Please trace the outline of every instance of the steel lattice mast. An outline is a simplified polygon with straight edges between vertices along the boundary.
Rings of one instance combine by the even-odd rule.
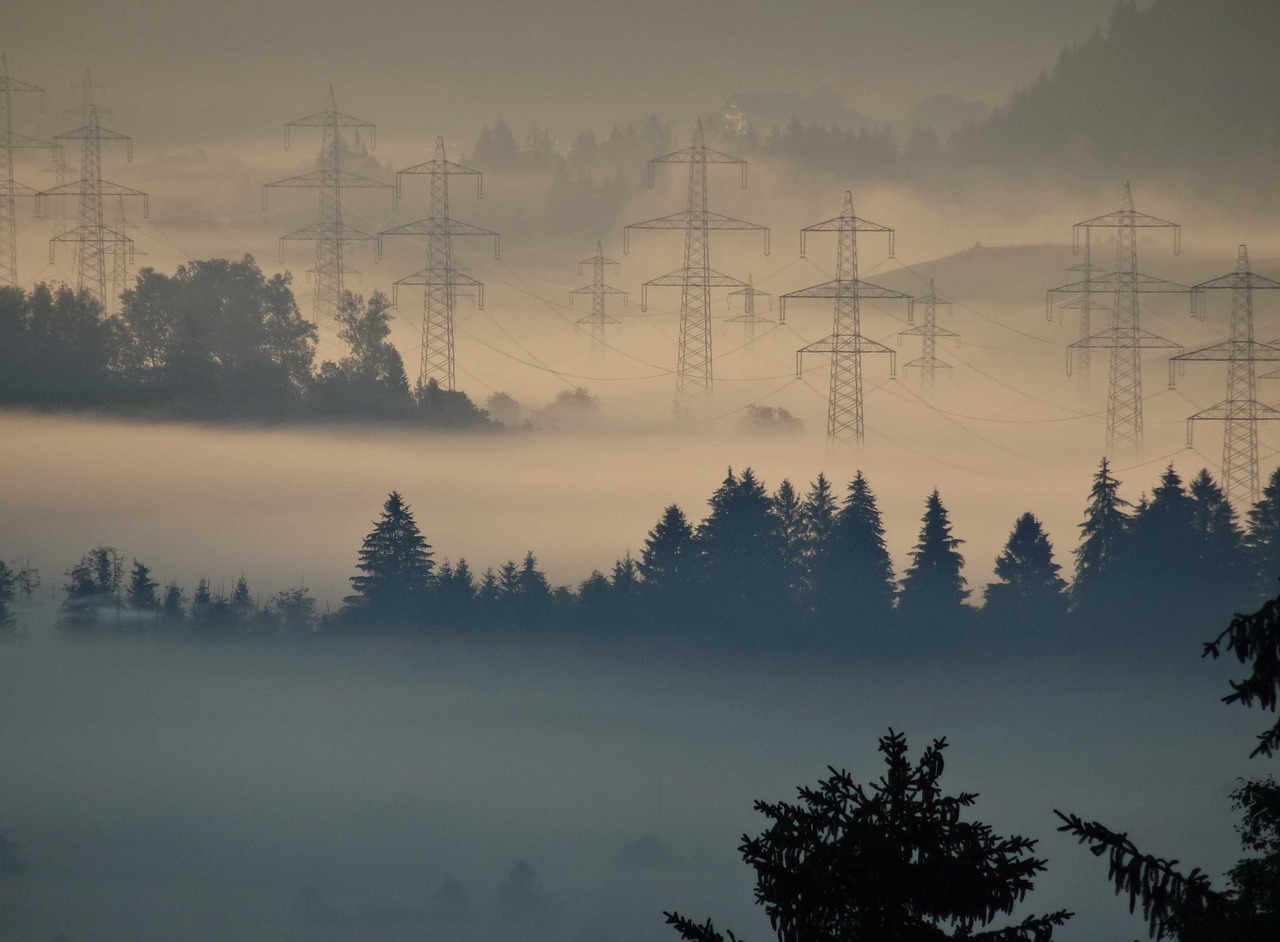
[[[494,258],[500,258],[500,238],[498,233],[451,218],[449,203],[449,176],[454,175],[475,176],[477,198],[482,197],[482,174],[446,158],[443,137],[437,137],[433,159],[397,172],[396,193],[401,192],[404,174],[430,176],[429,214],[426,218],[381,232],[378,237],[380,255],[382,238],[389,235],[425,237],[427,244],[427,264],[423,269],[396,282],[393,288],[393,303],[398,301],[398,288],[402,285],[423,286],[425,290],[420,369],[418,384],[420,389],[433,380],[446,389],[454,390],[456,378],[454,338],[454,310],[459,286],[474,288],[477,293],[477,307],[484,309],[483,283],[459,270],[453,259],[452,239],[456,236],[480,236],[494,238]]]
[[[827,433],[829,442],[851,442],[861,445],[865,436],[861,355],[865,353],[887,353],[890,357],[890,376],[895,376],[893,349],[861,335],[860,298],[910,300],[909,295],[859,280],[858,275],[857,232],[884,232],[889,238],[889,256],[893,257],[894,229],[855,216],[850,191],[845,191],[841,215],[801,230],[801,257],[805,255],[807,234],[813,232],[837,232],[837,277],[830,281],[781,296],[780,321],[785,321],[787,301],[797,299],[835,299],[832,335],[797,350],[797,376],[801,376],[802,358],[805,353],[821,353],[831,356]]]
[[[336,316],[344,289],[345,262],[344,251],[346,245],[358,241],[373,241],[377,238],[345,223],[343,217],[342,192],[346,189],[393,189],[391,185],[370,179],[341,169],[342,128],[367,128],[370,132],[370,149],[376,149],[376,129],[373,124],[337,110],[333,88],[329,87],[328,106],[325,110],[287,123],[285,127],[285,149],[290,148],[292,128],[319,128],[321,132],[320,168],[315,171],[263,185],[262,209],[267,210],[269,190],[275,188],[313,188],[319,190],[319,217],[316,223],[285,235],[280,239],[280,256],[283,263],[284,241],[311,241],[315,243],[315,283],[314,310],[317,321]]]
[[[726,303],[732,306],[732,298],[740,296],[743,300],[743,314],[727,319],[731,323],[742,323],[744,328],[743,348],[751,350],[751,356],[755,356],[755,344],[758,326],[768,320],[756,313],[756,298],[768,298],[769,310],[772,310],[772,295],[768,292],[754,288],[753,276],[749,276],[747,286],[729,293]]]
[[[590,295],[592,300],[592,310],[590,314],[579,319],[574,323],[589,327],[592,341],[592,353],[597,356],[604,350],[604,337],[607,326],[620,324],[617,319],[607,315],[605,308],[605,298],[609,295],[623,295],[623,304],[627,303],[626,291],[607,285],[604,280],[606,266],[611,266],[617,275],[620,271],[620,264],[604,255],[601,242],[597,241],[595,255],[580,261],[578,269],[580,275],[585,266],[590,266],[592,273],[592,284],[570,290],[570,304],[576,295]]]
[[[1080,276],[1069,283],[1049,290],[1046,295],[1046,319],[1052,320],[1054,310],[1078,310],[1077,342],[1086,345],[1075,347],[1073,356],[1069,354],[1068,371],[1077,377],[1078,392],[1087,393],[1090,387],[1091,365],[1091,349],[1086,343],[1093,333],[1093,314],[1109,312],[1111,308],[1098,300],[1096,296],[1105,292],[1094,282],[1098,276],[1107,274],[1106,270],[1092,265],[1092,258],[1090,233],[1086,229],[1083,250],[1084,262],[1066,269],[1069,273]],[[1067,293],[1071,289],[1069,297],[1064,300],[1057,300],[1054,294]]]
[[[125,233],[104,224],[104,197],[136,197],[142,200],[144,219],[149,215],[149,197],[145,192],[103,180],[101,176],[101,148],[103,142],[125,142],[128,161],[132,159],[132,139],[124,135],[99,126],[96,106],[89,105],[86,125],[57,136],[54,141],[80,141],[80,179],[37,193],[37,208],[41,211],[50,196],[74,196],[78,198],[77,226],[50,240],[50,262],[54,260],[56,246],[61,243],[72,243],[76,249],[76,281],[78,290],[87,291],[100,300],[106,312],[112,311],[116,299],[109,294],[107,275],[107,247],[111,245],[113,254],[118,249],[132,259],[134,241]]]
[[[747,182],[747,161],[705,147],[700,119],[695,121],[693,141],[690,147],[652,159],[648,165],[648,186],[654,186],[654,168],[656,164],[687,163],[689,167],[686,207],[684,211],[628,225],[624,229],[624,254],[628,253],[630,231],[642,229],[681,230],[685,232],[683,268],[643,283],[641,294],[641,309],[647,309],[647,288],[652,287],[681,287],[681,300],[677,379],[677,393],[680,398],[701,398],[711,395],[713,383],[710,296],[712,287],[745,287],[745,282],[714,270],[709,266],[709,232],[713,230],[751,230],[764,232],[764,254],[769,254],[769,231],[767,227],[708,211],[707,164],[727,164],[741,166],[741,185],[745,189]]]
[[[937,337],[955,338],[959,343],[959,333],[937,326],[937,310],[939,305],[945,306],[950,313],[952,302],[937,295],[933,279],[930,279],[928,293],[923,297],[910,299],[908,306],[908,324],[915,324],[915,313],[918,305],[923,307],[922,323],[910,329],[899,332],[899,337],[920,336],[922,345],[921,356],[904,364],[904,368],[919,368],[925,394],[931,396],[934,390],[937,369],[952,369],[951,365],[936,356]]]
[[[1141,363],[1141,350],[1150,348],[1181,349],[1181,345],[1140,329],[1138,296],[1143,290],[1137,267],[1137,228],[1165,228],[1174,230],[1174,254],[1180,254],[1180,226],[1134,210],[1130,186],[1125,183],[1121,208],[1114,212],[1078,223],[1073,227],[1073,251],[1079,253],[1081,233],[1097,228],[1117,229],[1117,263],[1113,277],[1114,303],[1111,327],[1071,345],[1067,354],[1085,348],[1110,350],[1106,436],[1106,448],[1109,455],[1126,448],[1140,453],[1143,446],[1143,421]]]
[[[1280,289],[1280,283],[1250,272],[1246,245],[1239,247],[1236,268],[1232,273],[1192,286],[1195,293],[1217,289],[1231,289],[1230,335],[1227,341],[1170,358],[1170,387],[1175,383],[1175,367],[1179,370],[1188,362],[1224,361],[1228,363],[1228,386],[1226,399],[1189,417],[1187,421],[1187,445],[1191,445],[1194,422],[1204,420],[1225,422],[1222,470],[1224,488],[1230,501],[1241,511],[1256,502],[1259,496],[1257,421],[1280,419],[1280,411],[1258,402],[1255,362],[1280,363],[1280,345],[1259,343],[1254,340],[1252,292],[1259,289]]]
[[[41,111],[44,106],[44,90],[36,86],[13,78],[9,75],[6,57],[0,52],[0,277],[0,285],[18,286],[16,198],[34,196],[37,191],[14,180],[14,151],[18,149],[55,148],[52,144],[19,134],[13,130],[12,93],[30,92],[41,94]]]

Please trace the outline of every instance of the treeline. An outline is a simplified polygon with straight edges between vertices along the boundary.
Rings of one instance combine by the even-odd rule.
[[[402,496],[392,492],[360,549],[351,593],[338,611],[320,614],[310,591],[302,586],[277,593],[260,604],[242,575],[229,594],[202,579],[190,597],[176,583],[160,587],[145,564],[135,560],[127,573],[124,557],[112,547],[96,547],[68,572],[61,620],[67,629],[98,630],[114,625],[156,625],[207,635],[309,636],[318,633],[512,631],[678,640],[698,644],[753,642],[803,649],[929,637],[945,645],[985,632],[985,638],[1015,647],[1114,635],[1139,647],[1225,618],[1273,595],[1280,570],[1280,469],[1241,525],[1218,484],[1203,470],[1187,486],[1170,466],[1148,496],[1130,504],[1104,460],[1093,480],[1068,585],[1049,536],[1032,512],[1019,515],[994,566],[995,581],[974,588],[964,576],[963,543],[937,490],[928,496],[908,568],[897,574],[886,546],[884,525],[871,485],[860,472],[840,495],[823,474],[803,494],[785,479],[771,494],[751,470],[729,474],[709,498],[707,515],[695,523],[678,505],[667,506],[635,556],[629,553],[572,588],[552,585],[532,551],[479,573],[464,559],[440,562]],[[13,570],[0,581],[0,607],[8,618],[15,595]]]
[[[0,288],[0,404],[41,409],[77,408],[211,419],[301,420],[346,418],[417,423],[435,428],[469,429],[498,427],[463,393],[439,388],[437,384],[411,390],[400,354],[389,340],[391,311],[387,298],[376,291],[368,300],[346,293],[337,316],[338,335],[349,351],[345,357],[315,365],[317,329],[299,312],[288,273],[266,277],[250,255],[240,260],[212,259],[189,262],[170,275],[145,267],[120,300],[120,313],[106,317],[100,303],[87,293],[42,283],[27,291],[14,287]]]

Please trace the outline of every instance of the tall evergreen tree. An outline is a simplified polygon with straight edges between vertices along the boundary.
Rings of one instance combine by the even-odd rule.
[[[696,530],[696,537],[709,582],[709,592],[720,604],[722,613],[731,621],[773,619],[786,594],[778,522],[764,487],[749,467],[737,478],[731,468],[725,479],[709,500],[711,511]]]
[[[17,594],[16,589],[16,583],[13,570],[7,563],[0,561],[0,634],[13,629],[15,622],[12,606]]]
[[[152,579],[150,568],[134,558],[127,591],[127,598],[129,606],[135,610],[146,611],[153,611],[159,608],[159,600],[156,593],[160,585]]]
[[[801,508],[802,536],[803,595],[806,603],[811,609],[822,606],[833,582],[840,578],[833,553],[833,537],[837,522],[838,506],[830,483],[824,474],[820,473],[812,483]]]
[[[1209,596],[1210,604],[1222,604],[1234,611],[1247,599],[1252,580],[1248,568],[1243,535],[1238,524],[1235,511],[1223,491],[1206,469],[1202,469],[1189,485],[1194,521],[1199,538],[1196,554],[1199,565],[1198,587]]]
[[[671,504],[664,510],[662,518],[649,532],[643,544],[638,566],[648,590],[662,594],[682,594],[693,581],[698,563],[692,528],[679,505]]]
[[[384,504],[382,515],[365,538],[358,557],[358,575],[351,577],[354,593],[343,600],[354,623],[375,625],[404,624],[420,621],[427,611],[434,580],[434,563],[430,545],[422,535],[410,509],[398,492],[392,491]]]
[[[1280,589],[1280,511],[1280,468],[1275,468],[1263,490],[1260,499],[1248,512],[1248,531],[1246,543],[1250,558],[1250,571],[1253,578],[1253,587],[1258,600],[1272,598]]]
[[[1120,569],[1125,581],[1125,596],[1131,606],[1162,613],[1183,612],[1188,601],[1199,601],[1198,576],[1196,509],[1173,465],[1168,465],[1148,502],[1137,510],[1131,519]]]
[[[911,554],[912,562],[904,576],[900,597],[900,605],[903,612],[910,617],[935,619],[964,615],[963,603],[970,593],[961,572],[965,561],[956,548],[965,542],[953,536],[948,514],[936,488],[927,499],[919,540]]]
[[[1094,603],[1105,604],[1115,590],[1118,574],[1115,568],[1123,550],[1123,544],[1130,519],[1125,508],[1132,506],[1118,495],[1120,482],[1111,474],[1107,458],[1103,458],[1094,476],[1084,520],[1080,525],[1081,540],[1074,552],[1076,558],[1074,583],[1071,590],[1073,603],[1078,607]]]
[[[776,519],[782,562],[788,587],[794,595],[799,596],[804,576],[806,546],[804,505],[790,481],[784,478],[771,499],[772,509]]]
[[[892,614],[897,590],[892,563],[885,543],[883,523],[874,494],[860,470],[850,483],[844,500],[835,518],[827,553],[814,563],[815,586],[819,589],[814,601],[829,617],[843,624],[858,623],[883,624]]]
[[[164,620],[172,624],[181,623],[185,617],[185,599],[183,589],[174,582],[166,585],[161,606],[161,615]]]
[[[991,617],[1004,620],[1015,618],[1028,622],[1059,618],[1064,613],[1066,584],[1059,574],[1061,566],[1053,560],[1053,549],[1040,521],[1032,513],[1024,513],[1017,520],[1003,551],[995,563],[995,572],[999,581],[988,584],[985,589],[986,613]]]

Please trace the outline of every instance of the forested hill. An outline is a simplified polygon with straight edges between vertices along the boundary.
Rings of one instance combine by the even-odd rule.
[[[1176,170],[1224,175],[1272,160],[1280,153],[1280,73],[1275,69],[1276,46],[1280,36],[1280,4],[1273,0],[1156,0],[1139,8],[1133,0],[1122,0],[1115,8],[1109,25],[1085,42],[1065,48],[1053,70],[1018,92],[989,118],[957,132],[951,142],[960,160],[1008,168],[1049,164],[1057,168],[1074,165],[1084,171],[1122,169],[1129,173]]]

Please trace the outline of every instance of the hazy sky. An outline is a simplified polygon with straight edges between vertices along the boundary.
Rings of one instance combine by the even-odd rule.
[[[50,90],[52,105],[63,107],[86,65],[93,69],[121,130],[151,138],[256,136],[314,106],[327,83],[333,83],[351,111],[376,122],[403,125],[472,123],[504,116],[520,127],[532,120],[578,124],[716,105],[734,91],[809,91],[826,81],[838,89],[855,109],[875,118],[894,119],[914,102],[942,90],[997,102],[1052,64],[1063,44],[1084,39],[1107,18],[1113,0],[893,0],[802,0],[792,3],[666,0],[635,3],[550,0],[540,3],[373,0],[353,6],[290,0],[86,2],[82,0],[18,0],[7,7],[4,43],[14,72]]]

